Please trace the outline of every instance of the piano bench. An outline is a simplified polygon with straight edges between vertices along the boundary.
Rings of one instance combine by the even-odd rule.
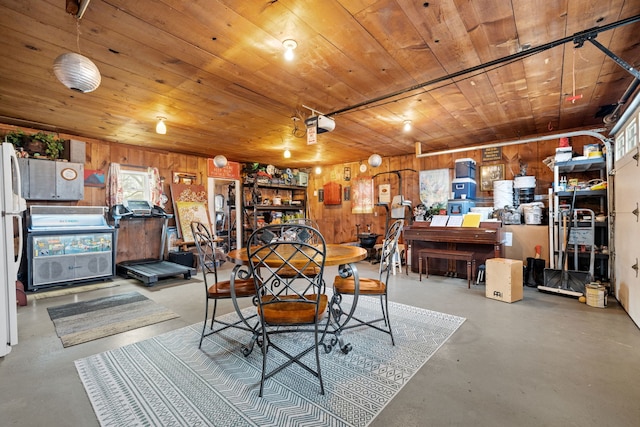
[[[434,249],[428,248],[419,250],[418,255],[419,280],[422,281],[422,268],[423,258],[425,261],[425,274],[428,279],[428,262],[429,258],[436,258],[452,260],[462,260],[467,261],[467,270],[468,288],[470,288],[471,280],[472,282],[475,269],[475,255],[473,252],[442,249]]]

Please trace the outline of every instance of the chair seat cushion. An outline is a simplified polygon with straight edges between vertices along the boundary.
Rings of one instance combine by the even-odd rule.
[[[385,293],[386,287],[385,283],[377,279],[365,278],[359,278],[359,293],[363,295],[380,295]],[[340,276],[336,276],[334,282],[334,289],[341,294],[355,294],[355,283],[353,277],[343,278]]]
[[[280,297],[280,302],[264,305],[262,307],[264,311],[264,318],[267,323],[271,325],[310,324],[316,323],[323,317],[326,311],[328,302],[327,295],[323,294],[320,297],[320,304],[318,310],[318,317],[315,319],[315,311],[316,305],[312,303],[300,302],[298,295],[289,295]],[[304,297],[311,301],[315,301],[317,294],[309,294]],[[273,300],[273,295],[263,297],[263,302],[267,302]],[[288,300],[296,300],[294,301],[286,301]]]
[[[208,294],[209,298],[231,298],[230,281],[227,280],[218,282],[208,288]],[[235,280],[235,291],[237,297],[247,297],[255,295],[255,285],[253,280]]]

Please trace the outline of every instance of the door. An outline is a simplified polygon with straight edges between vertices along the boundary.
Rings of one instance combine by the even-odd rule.
[[[614,235],[615,293],[616,297],[637,325],[640,325],[640,276],[638,264],[640,257],[640,244],[637,237],[640,233],[640,222],[638,210],[640,206],[640,189],[637,182],[640,171],[640,167],[637,160],[633,158],[633,154],[637,154],[637,150],[629,153],[616,164],[615,184],[614,188],[615,194],[615,214]]]

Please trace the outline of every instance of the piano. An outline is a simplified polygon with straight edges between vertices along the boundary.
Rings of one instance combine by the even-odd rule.
[[[475,252],[476,265],[484,264],[487,258],[504,257],[504,230],[500,221],[489,221],[481,223],[479,228],[459,227],[431,227],[429,222],[415,222],[411,225],[404,228],[404,239],[411,247],[411,271],[418,273],[418,253],[420,249],[431,248]],[[435,259],[430,261],[429,273],[466,278],[466,264],[462,262]]]

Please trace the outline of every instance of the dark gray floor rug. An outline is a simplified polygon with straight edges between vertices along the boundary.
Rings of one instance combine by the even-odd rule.
[[[75,345],[171,319],[179,316],[175,313],[136,292],[127,293],[53,307],[47,309],[64,347]]]
[[[325,395],[320,394],[317,379],[298,367],[290,367],[266,381],[263,399],[258,397],[262,356],[258,347],[246,358],[240,353],[241,344],[249,339],[246,331],[225,330],[204,340],[202,350],[198,349],[201,323],[186,327],[137,343],[75,361],[76,367],[101,426],[147,425],[204,426],[367,426],[410,379],[464,322],[464,318],[394,303],[389,303],[396,345],[392,346],[388,335],[369,328],[355,328],[344,333],[345,339],[352,344],[353,350],[346,355],[336,348],[329,354],[321,353],[322,373],[325,385]],[[359,312],[364,319],[379,313],[379,300],[360,298]],[[227,321],[236,317],[235,313],[224,316]]]

